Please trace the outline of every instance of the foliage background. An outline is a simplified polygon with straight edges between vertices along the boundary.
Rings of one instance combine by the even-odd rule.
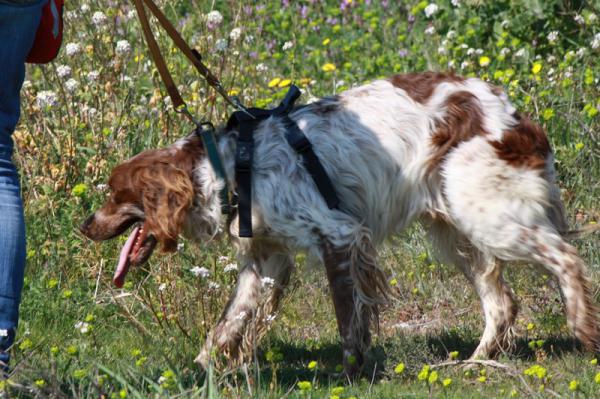
[[[105,0],[75,0],[66,3],[64,47],[55,63],[29,67],[22,95],[22,118],[15,135],[27,217],[28,261],[18,341],[13,349],[13,376],[0,383],[1,390],[21,396],[90,397],[282,397],[482,397],[593,396],[600,392],[600,370],[593,354],[579,352],[567,331],[555,282],[532,268],[511,267],[506,275],[521,300],[518,348],[500,358],[512,372],[489,368],[468,370],[452,367],[430,372],[422,367],[453,357],[467,358],[476,345],[483,326],[478,301],[455,269],[434,261],[417,225],[381,250],[381,260],[399,297],[386,309],[362,380],[350,385],[338,371],[342,357],[323,270],[309,269],[295,275],[284,306],[248,368],[227,373],[202,373],[193,362],[208,328],[213,325],[237,277],[227,266],[235,262],[226,242],[197,247],[184,243],[176,255],[154,256],[145,269],[131,274],[125,288],[117,291],[110,282],[120,242],[93,244],[79,235],[77,225],[104,200],[106,177],[114,165],[144,149],[167,145],[193,128],[174,113],[148,53],[131,3]],[[466,76],[477,76],[504,87],[515,105],[545,127],[554,148],[562,192],[572,227],[598,221],[600,217],[599,95],[600,9],[598,1],[519,0],[479,1],[259,1],[255,2],[176,0],[158,4],[221,78],[225,87],[248,105],[267,106],[279,101],[292,81],[304,88],[304,101],[395,73],[453,69]],[[230,111],[158,28],[154,30],[185,99],[196,114],[221,123]],[[600,253],[596,236],[575,242],[591,271],[596,299],[600,299]],[[211,276],[201,279],[189,271],[196,265],[208,268]],[[305,270],[301,255],[297,267]]]

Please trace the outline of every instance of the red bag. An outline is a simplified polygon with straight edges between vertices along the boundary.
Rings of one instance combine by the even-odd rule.
[[[41,19],[33,45],[26,59],[26,62],[40,64],[51,62],[56,57],[61,46],[63,33],[63,10],[64,0],[49,0],[47,4],[43,7]]]

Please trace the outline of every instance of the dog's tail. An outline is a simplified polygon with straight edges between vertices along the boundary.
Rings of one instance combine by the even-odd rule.
[[[391,290],[384,271],[378,266],[377,259],[377,254],[371,238],[371,233],[367,228],[363,227],[355,234],[354,241],[350,246],[351,250],[350,274],[354,284],[355,306],[355,315],[358,319],[354,323],[354,328],[360,329],[367,328],[370,321],[378,322],[378,306],[382,305],[387,303],[391,295]],[[356,331],[359,336],[363,336],[362,331]]]

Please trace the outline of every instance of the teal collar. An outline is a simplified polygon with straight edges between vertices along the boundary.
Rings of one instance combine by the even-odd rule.
[[[196,128],[196,133],[201,139],[208,156],[209,161],[217,177],[224,181],[224,187],[220,190],[219,195],[221,202],[221,210],[223,214],[229,214],[231,210],[231,203],[229,194],[230,192],[227,178],[221,158],[218,152],[213,124],[208,123],[202,123]]]

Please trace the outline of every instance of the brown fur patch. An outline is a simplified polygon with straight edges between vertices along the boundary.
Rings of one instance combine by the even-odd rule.
[[[415,101],[422,103],[426,102],[440,83],[447,82],[455,82],[459,83],[464,81],[464,78],[457,76],[452,73],[425,72],[423,73],[412,73],[396,75],[390,78],[390,81],[393,85],[406,91],[409,96]]]
[[[551,153],[550,145],[546,136],[542,128],[538,125],[533,123],[527,118],[521,118],[518,124],[513,128],[503,132],[503,136],[501,141],[495,141],[491,143],[500,158],[504,160],[510,165],[517,167],[527,167],[533,169],[544,169],[547,156]]]
[[[475,136],[485,134],[482,119],[482,112],[479,101],[475,95],[467,91],[458,91],[450,95],[445,102],[446,114],[444,118],[437,123],[436,130],[431,139],[432,143],[435,148],[433,154],[428,163],[428,171],[431,172],[440,164],[449,151],[455,147],[460,143],[469,140]]]

